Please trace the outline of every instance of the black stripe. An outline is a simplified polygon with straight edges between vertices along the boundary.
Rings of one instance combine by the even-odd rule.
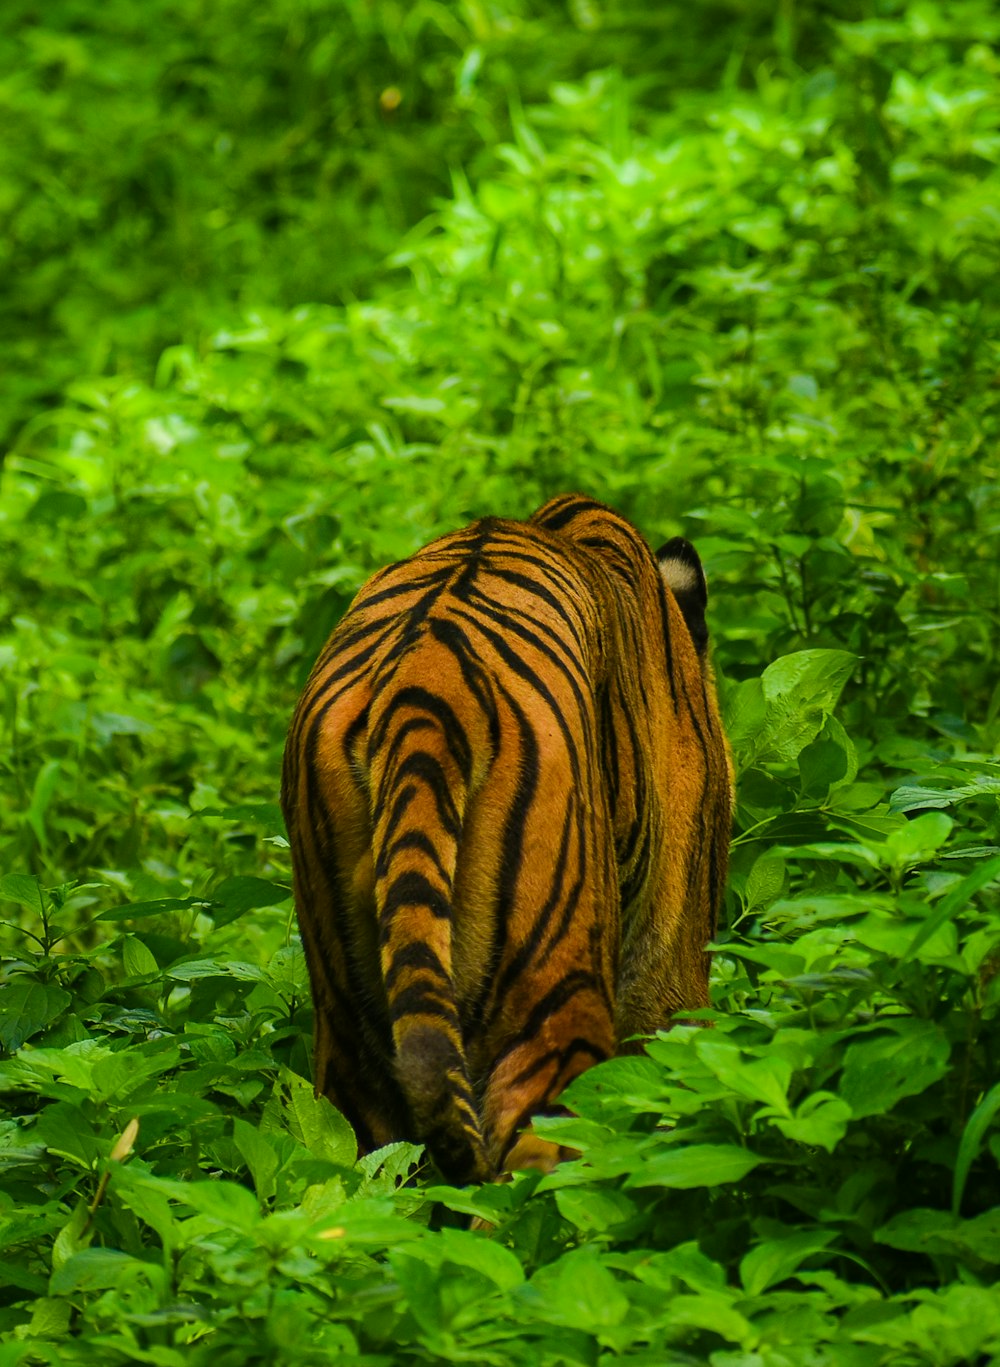
[[[417,940],[401,946],[394,954],[384,977],[386,992],[391,992],[400,974],[406,970],[421,971],[447,981],[449,976],[437,955],[424,941]]]
[[[387,841],[383,841],[375,868],[376,878],[382,878],[388,874],[390,864],[401,851],[409,849],[417,849],[429,858],[443,882],[448,882],[450,877],[442,862],[438,852],[430,838],[423,831],[411,830],[404,833],[390,845]]]
[[[382,900],[380,912],[380,942],[384,945],[391,938],[392,921],[396,913],[404,906],[419,906],[425,908],[437,919],[447,919],[451,917],[451,905],[448,893],[437,888],[423,875],[418,872],[410,870],[402,873],[391,883]]]
[[[568,495],[563,503],[556,503],[556,507],[550,513],[541,508],[532,520],[536,525],[544,526],[551,531],[559,531],[576,518],[588,512],[595,512],[606,515],[611,512],[607,507],[595,501],[580,497]]]
[[[417,779],[427,787],[434,798],[442,828],[450,837],[457,840],[461,831],[461,820],[446,773],[437,757],[425,751],[411,751],[402,759],[393,772],[384,779],[379,791],[375,812],[375,820],[377,825],[384,801],[383,794],[386,790],[390,794],[407,779]]]
[[[434,984],[423,982],[417,982],[406,987],[394,995],[390,1003],[390,1016],[394,1024],[398,1022],[404,1017],[412,1015],[429,1016],[444,1020],[457,1029],[459,1025],[457,1011],[453,1003],[440,995],[440,988]]]
[[[437,721],[445,738],[448,747],[464,781],[468,783],[471,774],[472,754],[470,743],[464,727],[453,708],[445,699],[425,688],[415,685],[408,685],[398,690],[369,738],[369,755],[374,754],[384,744],[385,734],[399,710],[405,707],[424,712]]]
[[[505,1041],[505,1045],[493,1062],[494,1071],[503,1060],[522,1046],[534,1040],[544,1022],[562,1010],[573,998],[581,993],[599,990],[598,978],[594,973],[581,969],[577,969],[562,976],[533,1006],[526,1020],[516,1034]]]

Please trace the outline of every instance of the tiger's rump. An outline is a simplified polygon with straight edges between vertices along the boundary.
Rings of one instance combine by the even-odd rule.
[[[705,947],[724,875],[728,804],[724,748],[711,686],[677,601],[665,589],[648,546],[627,522],[590,500],[570,496],[547,504],[529,524],[486,519],[383,571],[362,590],[321,655],[297,709],[286,749],[283,801],[292,847],[296,900],[316,1006],[316,1084],[353,1122],[365,1148],[402,1137],[424,1140],[445,1174],[458,1181],[490,1176],[511,1162],[546,1160],[520,1131],[578,1072],[615,1052],[627,1036],[666,1025],[671,1010],[708,1003]]]

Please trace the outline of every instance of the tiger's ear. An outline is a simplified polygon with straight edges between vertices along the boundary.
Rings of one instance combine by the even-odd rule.
[[[684,538],[675,537],[660,547],[656,554],[661,575],[666,586],[672,591],[690,632],[693,643],[699,656],[704,655],[708,641],[708,631],[705,616],[707,601],[707,582],[700,559],[693,545]]]

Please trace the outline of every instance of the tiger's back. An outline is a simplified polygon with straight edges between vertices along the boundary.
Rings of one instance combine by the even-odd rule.
[[[676,592],[667,588],[648,545],[625,520],[591,500],[569,496],[549,502],[529,523],[487,519],[438,541],[369,581],[333,634],[307,683],[286,744],[283,803],[292,846],[296,901],[315,998],[316,1084],[348,1116],[367,1149],[400,1137],[424,1140],[446,1176],[462,1181],[548,1158],[540,1141],[518,1133],[580,1070],[616,1052],[627,1037],[666,1025],[672,1011],[708,1004],[706,952],[726,869],[730,774],[710,674],[698,646],[703,629],[704,584],[697,558],[684,542],[670,561]]]

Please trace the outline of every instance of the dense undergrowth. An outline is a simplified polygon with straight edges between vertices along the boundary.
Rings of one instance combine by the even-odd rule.
[[[986,1],[812,5],[455,4],[280,0],[270,5],[9,0],[3,10],[2,331],[9,346],[0,407],[8,441],[0,477],[0,893],[6,918],[0,1008],[0,1364],[483,1363],[751,1367],[956,1367],[1000,1362],[1000,903],[1000,562],[999,19]],[[357,1162],[350,1130],[308,1084],[310,1011],[275,793],[284,728],[315,651],[372,570],[484,512],[526,515],[548,494],[575,488],[604,497],[657,541],[691,535],[710,573],[713,644],[740,781],[730,892],[714,961],[714,1030],[679,1025],[637,1057],[594,1068],[571,1088],[573,1118],[539,1123],[582,1155],[550,1175],[465,1192],[444,1188],[405,1144]]]

